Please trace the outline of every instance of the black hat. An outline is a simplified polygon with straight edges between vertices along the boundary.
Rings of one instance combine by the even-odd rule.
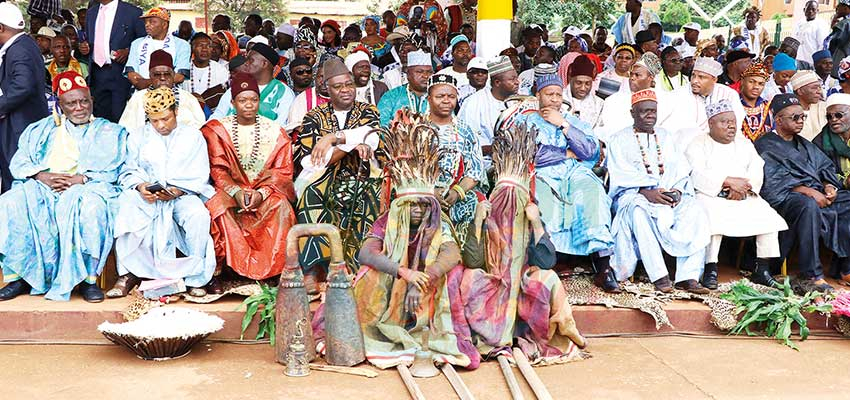
[[[241,66],[246,62],[246,57],[240,54],[238,54],[231,59],[228,64],[229,71],[232,72],[234,71]]]
[[[745,50],[733,50],[726,53],[725,60],[727,65],[739,60],[749,58],[753,58],[756,56],[752,54]]]
[[[263,43],[255,43],[251,48],[251,50],[259,53],[267,59],[273,66],[277,65],[279,60],[279,56],[276,51],[269,46]]]
[[[642,44],[642,43],[649,42],[655,40],[654,36],[651,32],[647,30],[643,30],[638,32],[635,37],[635,41],[638,46]]]
[[[796,105],[800,105],[799,98],[794,94],[786,93],[782,93],[774,96],[771,102],[770,107],[771,112],[774,116],[784,109],[790,106]]]

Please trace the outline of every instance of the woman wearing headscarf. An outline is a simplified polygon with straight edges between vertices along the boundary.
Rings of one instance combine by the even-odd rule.
[[[391,47],[384,38],[380,36],[379,31],[381,21],[379,16],[375,15],[371,15],[364,18],[361,27],[365,35],[361,40],[361,43],[367,47],[372,54],[374,58],[379,58],[389,52]]]
[[[215,46],[220,46],[221,50],[218,62],[226,65],[232,58],[239,54],[239,50],[238,43],[235,37],[230,31],[221,30],[214,33],[212,37],[212,41]]]

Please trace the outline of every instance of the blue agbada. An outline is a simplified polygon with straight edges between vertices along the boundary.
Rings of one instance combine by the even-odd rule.
[[[65,120],[58,128],[51,116],[29,125],[20,138],[18,150],[11,161],[10,169],[15,180],[12,189],[0,197],[0,261],[6,282],[23,279],[32,287],[31,294],[44,294],[48,300],[68,300],[74,287],[83,281],[94,283],[101,271],[112,246],[112,232],[113,200],[121,193],[116,186],[119,170],[125,159],[127,132],[121,126],[97,117],[87,125],[76,126]],[[62,129],[77,149],[57,149],[71,153],[79,153],[75,167],[76,173],[86,175],[87,183],[72,186],[60,194],[32,177],[40,172],[49,171],[48,163],[54,141]]]
[[[558,252],[576,255],[586,255],[601,251],[606,254],[613,246],[614,240],[611,234],[611,202],[600,179],[593,173],[592,168],[600,159],[600,147],[589,125],[570,114],[563,114],[570,127],[567,131],[548,122],[538,113],[519,116],[517,123],[523,122],[537,129],[538,150],[535,161],[535,196],[539,203],[543,221]],[[568,157],[568,150],[576,157]]]
[[[429,104],[427,100],[427,95],[418,96],[413,92],[408,89],[409,85],[405,84],[388,91],[383,95],[377,105],[379,112],[382,127],[388,127],[390,123],[395,115],[396,111],[406,107],[417,113],[426,113],[429,108]]]

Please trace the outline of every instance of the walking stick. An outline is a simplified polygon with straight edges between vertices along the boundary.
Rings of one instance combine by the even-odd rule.
[[[551,400],[553,399],[543,383],[534,371],[527,358],[523,352],[518,348],[513,348],[513,353],[514,359],[520,371],[525,378],[534,393],[539,400]]]
[[[397,369],[409,393],[414,400],[425,400],[424,395],[418,385],[415,381],[408,368],[406,365],[398,365]]]
[[[501,371],[505,378],[511,394],[512,400],[524,400],[524,396],[523,396],[518,383],[517,379],[512,370],[510,363],[504,355],[499,355],[497,359],[499,363]]]
[[[472,394],[459,375],[450,363],[444,363],[440,368],[445,376],[449,381],[453,388],[456,393],[461,400],[475,400],[475,398]]]

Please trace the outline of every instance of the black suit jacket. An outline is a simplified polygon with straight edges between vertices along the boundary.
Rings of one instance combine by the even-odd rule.
[[[0,151],[4,152],[8,160],[16,151],[19,136],[28,125],[48,115],[48,108],[43,84],[46,71],[43,58],[36,42],[28,35],[21,35],[14,40],[5,53],[0,70],[0,89],[3,93],[0,97]]]
[[[133,41],[140,37],[146,36],[143,20],[139,18],[142,14],[142,10],[138,7],[124,2],[120,0],[112,0],[118,2],[117,8],[112,26],[109,44],[111,51],[122,49],[128,49]],[[93,52],[94,44],[96,40],[96,25],[100,4],[99,2],[94,2],[92,6],[88,9],[86,21],[86,33]],[[113,60],[116,68],[110,68],[108,73],[113,74],[122,75],[125,64],[117,63]],[[94,57],[90,54],[92,73],[99,69],[94,62]]]

